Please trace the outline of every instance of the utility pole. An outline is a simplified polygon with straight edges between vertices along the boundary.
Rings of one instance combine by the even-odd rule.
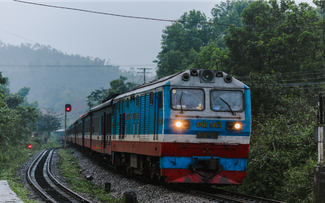
[[[67,127],[66,129],[67,117],[67,112],[70,112],[71,110],[72,109],[70,104],[65,104],[65,137],[64,148],[66,148],[67,133],[66,131]]]
[[[66,149],[66,142],[67,138],[66,127],[66,120],[67,116],[67,112],[65,109],[65,137],[64,141],[65,139],[64,144],[64,149]]]
[[[146,82],[145,78],[146,70],[150,70],[153,68],[136,68],[139,70],[143,70],[140,72],[136,72],[142,74],[144,75],[144,85]]]
[[[323,145],[324,141],[324,128],[323,123],[324,125],[323,104],[323,95],[319,93],[318,110],[318,121],[316,126],[315,127],[315,133],[314,138],[315,136],[315,141],[318,145],[318,164],[315,168],[314,173],[314,191],[313,202],[316,203],[325,203],[325,168],[323,165],[324,153],[323,155],[324,149]]]

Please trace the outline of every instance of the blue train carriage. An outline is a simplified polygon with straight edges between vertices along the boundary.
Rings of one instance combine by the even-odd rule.
[[[246,174],[246,170],[251,128],[250,91],[246,85],[223,72],[212,70],[188,70],[143,85],[120,95],[101,105],[111,104],[111,122],[108,127],[112,130],[108,135],[111,142],[111,147],[109,153],[112,164],[118,167],[123,167],[132,172],[140,174],[149,174],[153,177],[164,178],[166,182],[183,183],[237,184],[242,184]]]

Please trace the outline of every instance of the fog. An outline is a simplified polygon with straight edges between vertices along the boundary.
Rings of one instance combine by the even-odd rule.
[[[137,66],[154,68],[156,64],[152,63],[160,50],[162,30],[171,22],[164,22],[126,18],[95,14],[77,11],[68,10],[44,7],[9,1],[0,3],[0,18],[3,19],[0,34],[0,40],[6,43],[17,45],[24,43],[32,43],[36,42],[43,45],[48,45],[69,54],[78,54],[85,56],[97,57],[108,60],[112,64],[124,67]],[[125,15],[157,18],[174,20],[179,18],[183,13],[193,9],[202,11],[209,17],[211,9],[221,1],[199,2],[157,2],[151,1],[131,2],[121,1],[117,2],[111,1],[100,1],[96,2],[78,1],[33,1],[27,0],[31,2],[89,10],[103,12]]]

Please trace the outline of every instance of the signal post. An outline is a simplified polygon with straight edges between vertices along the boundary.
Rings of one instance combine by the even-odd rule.
[[[64,148],[66,148],[67,133],[66,132],[66,125],[67,121],[66,123],[67,117],[67,112],[70,112],[71,110],[71,105],[69,104],[65,104],[65,135]]]
[[[318,110],[319,110],[317,127],[316,125],[314,134],[315,142],[317,143],[318,147],[318,164],[319,165],[315,166],[314,173],[314,186],[313,191],[314,189],[313,202],[316,203],[325,203],[325,168],[323,164],[324,156],[324,149],[323,145],[324,141],[324,128],[323,123],[324,125],[323,110],[324,106],[323,105],[323,98],[322,94],[319,94]]]

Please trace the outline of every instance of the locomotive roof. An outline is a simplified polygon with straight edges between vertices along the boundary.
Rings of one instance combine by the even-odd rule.
[[[107,106],[111,105],[113,100],[117,100],[126,96],[137,94],[142,92],[149,91],[158,87],[161,87],[167,85],[193,86],[195,86],[196,82],[188,83],[188,81],[183,81],[181,76],[185,73],[191,74],[190,73],[191,70],[187,70],[182,72],[177,73],[158,79],[149,82],[138,86],[126,92],[122,93],[117,96],[110,99],[101,104],[98,105],[91,108],[86,112],[82,115],[81,115],[79,119],[84,117],[88,115],[90,112],[94,112]],[[211,84],[212,84],[216,87],[221,88],[237,88],[239,87],[244,88],[244,85],[247,89],[248,88],[245,84],[234,78],[232,78],[232,82],[230,83],[225,82],[221,77],[222,80],[219,80],[214,83],[204,83],[200,83],[200,85],[204,87],[204,86],[211,87]],[[225,76],[229,75],[224,72],[221,73]],[[199,77],[195,77],[198,83],[199,79],[200,81]]]

